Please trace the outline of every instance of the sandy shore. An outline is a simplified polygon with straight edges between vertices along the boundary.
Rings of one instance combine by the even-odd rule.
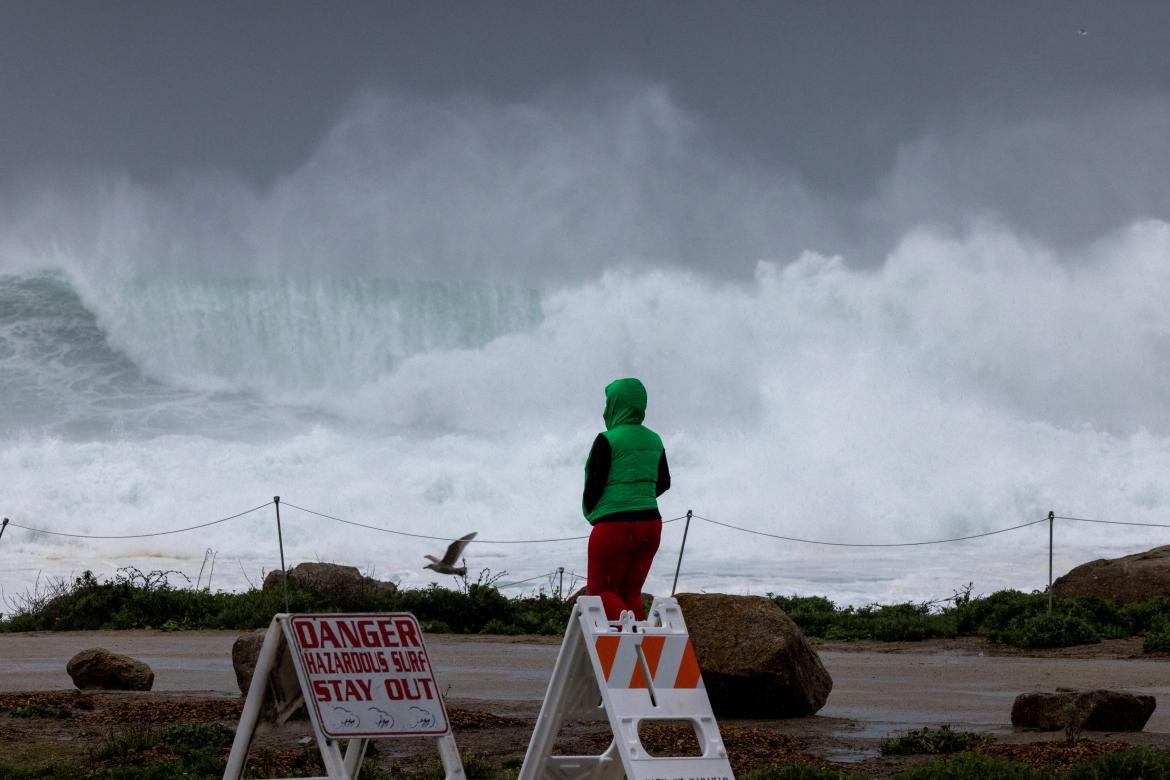
[[[1048,653],[1042,656],[1008,655],[979,639],[916,643],[819,643],[818,651],[835,684],[820,717],[855,722],[854,728],[880,735],[907,728],[946,723],[988,731],[1009,730],[1012,699],[1021,692],[1061,687],[1112,688],[1155,695],[1160,705],[1147,725],[1147,733],[1170,734],[1170,659],[1142,657],[1134,643],[1105,643],[1080,651]],[[157,692],[198,692],[213,696],[239,696],[229,656],[237,632],[98,631],[92,632],[0,634],[0,692],[63,690],[73,686],[64,669],[67,659],[83,648],[100,646],[141,659],[155,670]],[[441,684],[449,687],[448,698],[503,712],[535,710],[543,696],[559,645],[559,639],[540,637],[498,637],[430,635],[425,639]]]

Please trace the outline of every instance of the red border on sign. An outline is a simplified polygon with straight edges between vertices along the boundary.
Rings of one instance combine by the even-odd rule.
[[[417,619],[412,613],[405,612],[394,613],[304,613],[290,614],[286,622],[289,628],[286,640],[291,643],[290,652],[302,683],[302,692],[306,702],[310,702],[314,710],[318,727],[325,736],[333,739],[409,737],[414,736],[441,736],[451,733],[451,725],[442,694],[438,694],[438,701],[446,728],[432,731],[386,732],[352,732],[334,733],[328,730],[321,712],[319,703],[311,690],[305,690],[305,686],[309,679],[308,672],[304,668],[301,654],[306,651],[300,647],[295,625],[297,621],[375,618],[409,618],[417,629],[421,649],[437,693],[440,689],[422,635],[422,631]]]

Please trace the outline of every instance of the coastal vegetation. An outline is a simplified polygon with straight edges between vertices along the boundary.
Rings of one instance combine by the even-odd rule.
[[[976,635],[1001,644],[1025,648],[1055,648],[1141,635],[1146,652],[1170,651],[1170,599],[1158,597],[1125,606],[1094,596],[1054,597],[1050,612],[1047,593],[1006,590],[976,597],[968,586],[942,602],[856,605],[838,605],[823,596],[770,595],[771,600],[786,612],[808,637],[830,640],[913,641]],[[287,610],[282,588],[254,588],[241,592],[219,592],[172,585],[167,573],[123,569],[113,578],[100,580],[88,571],[70,581],[57,581],[6,605],[7,614],[0,618],[0,632],[152,628],[166,630],[209,629],[253,629],[267,626],[273,614]],[[420,589],[306,590],[290,578],[287,609],[294,612],[367,611],[407,611],[416,615],[427,632],[440,633],[529,634],[557,635],[563,632],[571,610],[571,600],[543,590],[507,597],[489,580],[471,581],[463,578],[454,589],[435,585]]]
[[[55,582],[39,593],[28,595],[0,621],[0,632],[154,628],[165,630],[211,629],[252,629],[266,627],[277,612],[412,612],[427,632],[445,633],[562,634],[571,609],[570,602],[544,593],[508,598],[490,584],[466,582],[456,590],[433,585],[420,589],[354,591],[349,589],[326,592],[305,590],[289,579],[287,610],[284,589],[250,589],[240,593],[220,592],[172,586],[164,573],[127,569],[114,578],[100,581],[89,570],[69,583]]]
[[[916,641],[963,636],[982,636],[998,643],[1025,648],[1055,648],[1142,635],[1146,652],[1170,649],[1170,599],[1158,597],[1123,606],[1096,596],[1054,597],[1049,611],[1049,596],[1042,592],[999,591],[985,597],[972,596],[969,587],[942,603],[905,603],[889,605],[839,606],[821,596],[772,596],[773,600],[794,620],[806,636],[827,639],[897,641]]]

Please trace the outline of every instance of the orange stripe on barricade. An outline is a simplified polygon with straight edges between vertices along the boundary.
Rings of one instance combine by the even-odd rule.
[[[621,637],[614,635],[605,635],[596,637],[595,645],[602,669],[603,675],[608,684],[609,679],[618,650],[621,641]]]
[[[699,667],[690,638],[687,637],[674,688],[696,688],[701,680],[701,676]]]
[[[632,689],[642,689],[648,687],[647,681],[642,670],[641,664],[635,663],[634,668],[628,687]]]
[[[652,678],[657,674],[659,663],[666,640],[666,636],[656,635],[646,635],[643,639],[642,644],[643,654],[645,658],[649,672]]]

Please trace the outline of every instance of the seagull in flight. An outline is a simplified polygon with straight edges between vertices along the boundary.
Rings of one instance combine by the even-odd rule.
[[[1083,37],[1088,35],[1088,31],[1084,28],[1080,28],[1077,32],[1078,35]]]
[[[466,561],[463,566],[458,567],[454,565],[461,555],[466,547],[476,536],[478,532],[472,532],[454,541],[450,544],[441,560],[431,555],[423,556],[430,561],[424,568],[431,569],[437,572],[459,576],[466,576]]]

